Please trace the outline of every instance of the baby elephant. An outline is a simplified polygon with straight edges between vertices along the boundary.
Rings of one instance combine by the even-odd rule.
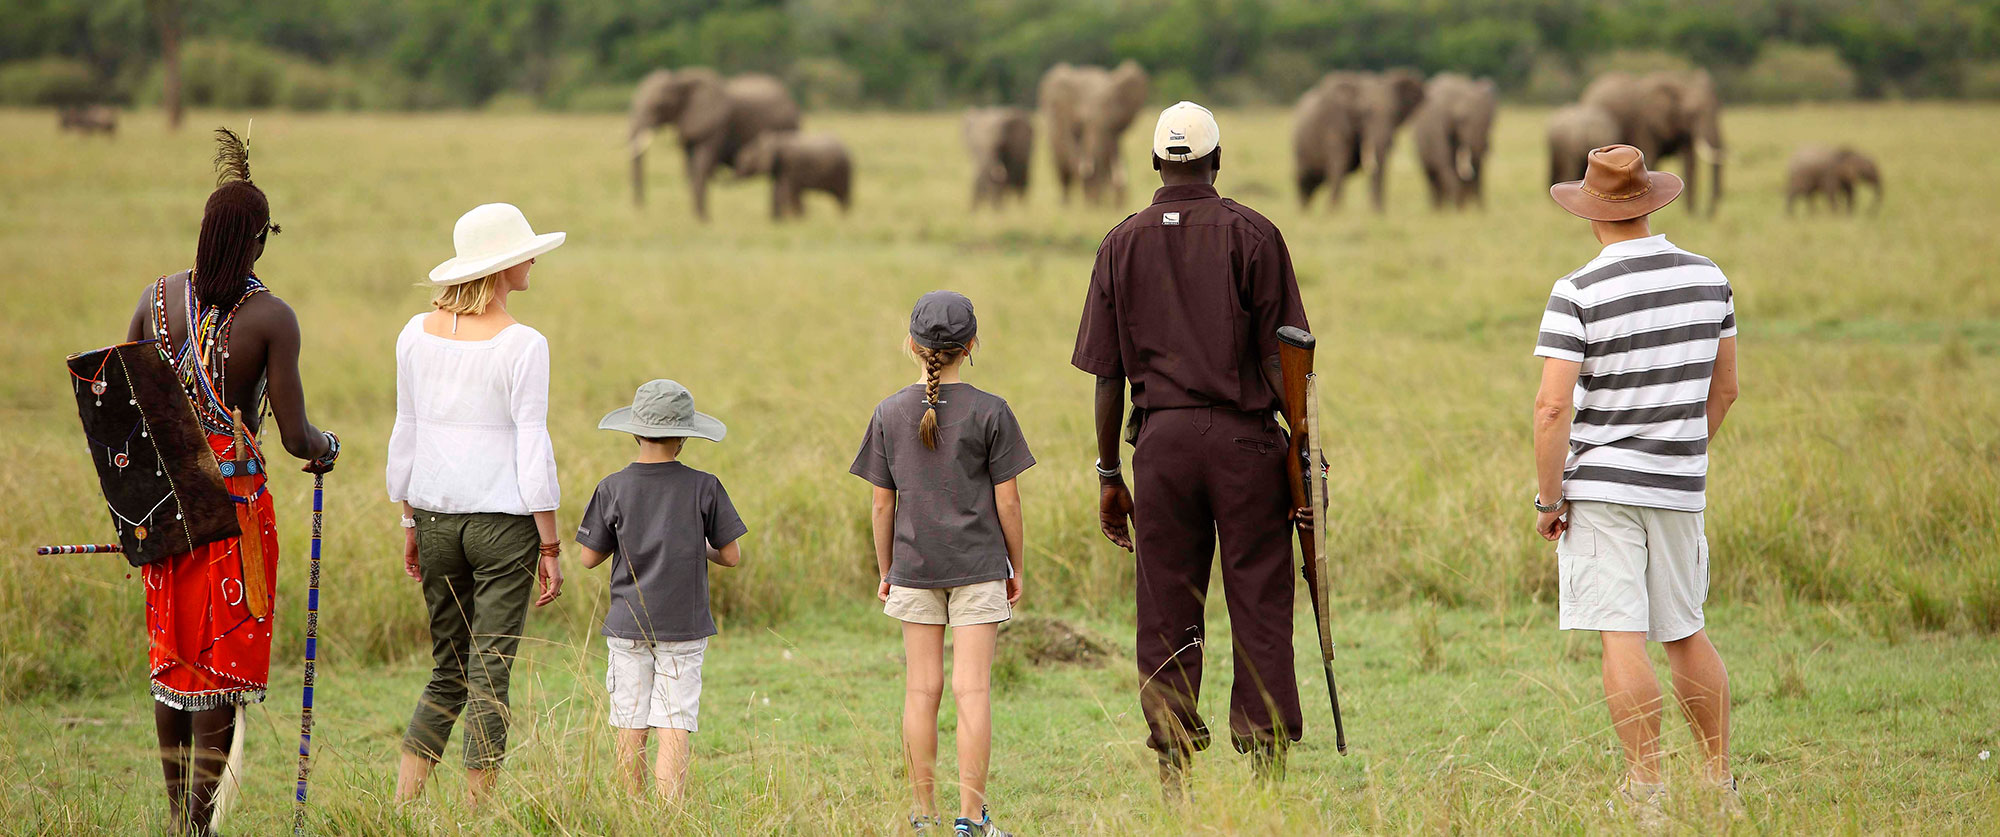
[[[803,194],[807,191],[819,191],[834,196],[845,213],[850,204],[852,168],[848,152],[839,139],[828,134],[764,133],[739,153],[736,169],[745,176],[770,175],[773,183],[772,217],[779,220],[804,216]]]
[[[1875,198],[1871,205],[1871,212],[1879,209],[1882,198],[1882,186],[1878,167],[1872,158],[1849,147],[1808,146],[1799,150],[1790,161],[1786,190],[1786,211],[1791,214],[1796,200],[1803,198],[1810,211],[1817,197],[1825,196],[1831,210],[1837,212],[1844,210],[1851,214],[1855,208],[1855,188],[1857,183],[1865,183],[1874,189]]]

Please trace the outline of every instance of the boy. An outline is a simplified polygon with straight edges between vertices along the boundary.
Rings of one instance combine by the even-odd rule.
[[[733,568],[742,562],[738,541],[747,530],[717,477],[685,466],[676,460],[688,436],[721,442],[727,430],[720,421],[694,410],[691,393],[673,380],[657,379],[639,387],[632,406],[613,411],[600,421],[599,428],[633,434],[640,450],[632,464],[600,481],[575,534],[585,568],[593,568],[615,554],[619,558],[610,571],[611,600],[602,631],[609,646],[608,684],[611,725],[619,730],[616,756],[621,774],[636,794],[645,784],[644,750],[649,729],[661,729],[653,775],[657,794],[669,801],[679,800],[687,778],[690,734],[697,730],[702,662],[709,637],[717,633],[708,605],[707,561]]]
[[[1615,144],[1589,152],[1584,180],[1555,184],[1551,195],[1564,209],[1588,221],[1603,249],[1598,257],[1556,283],[1542,320],[1535,354],[1545,360],[1533,421],[1538,483],[1536,531],[1558,545],[1561,629],[1600,632],[1605,697],[1628,767],[1621,795],[1634,816],[1647,828],[1666,824],[1659,746],[1660,690],[1645,647],[1649,641],[1665,644],[1677,699],[1701,743],[1704,775],[1722,810],[1736,817],[1743,811],[1729,763],[1730,703],[1727,671],[1704,629],[1709,566],[1703,517],[1709,446],[1737,395],[1735,315],[1731,285],[1714,263],[1652,234],[1647,218],[1682,192],[1682,182],[1670,173],[1649,172],[1638,148]]]

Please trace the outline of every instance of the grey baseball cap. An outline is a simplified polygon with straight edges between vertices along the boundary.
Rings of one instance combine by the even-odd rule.
[[[937,290],[925,294],[918,300],[912,311],[909,330],[912,338],[918,345],[931,349],[964,348],[977,334],[977,323],[972,301],[963,295],[953,291]]]
[[[720,442],[726,434],[726,426],[714,417],[695,411],[692,395],[684,386],[673,380],[655,379],[639,387],[632,405],[611,411],[598,424],[599,429],[630,433],[645,438],[698,437]]]

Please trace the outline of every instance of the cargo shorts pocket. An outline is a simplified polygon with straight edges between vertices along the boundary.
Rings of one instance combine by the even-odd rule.
[[[1595,605],[1601,602],[1603,595],[1602,583],[1595,566],[1597,555],[1594,531],[1577,529],[1573,526],[1559,538],[1557,549],[1560,594],[1564,602],[1575,605]]]

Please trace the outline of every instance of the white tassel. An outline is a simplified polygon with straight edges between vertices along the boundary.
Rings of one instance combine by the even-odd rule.
[[[241,792],[241,775],[245,745],[245,713],[242,704],[235,707],[235,724],[228,757],[217,787],[209,827],[210,831],[220,831],[226,815]]]

